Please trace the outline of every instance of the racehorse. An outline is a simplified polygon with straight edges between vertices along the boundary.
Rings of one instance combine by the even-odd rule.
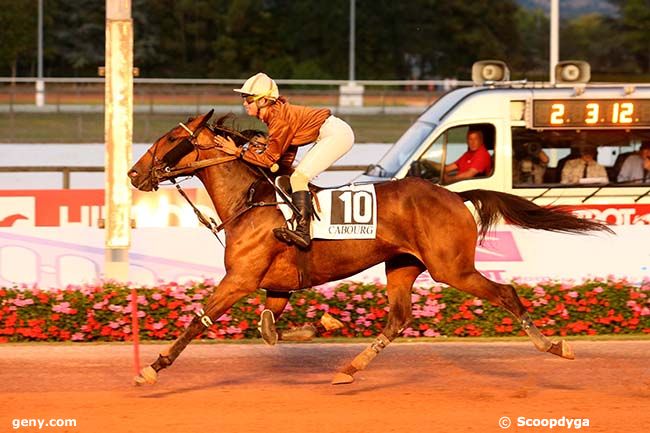
[[[411,292],[413,283],[426,269],[433,279],[503,307],[515,317],[538,350],[569,359],[575,358],[567,341],[551,341],[537,329],[512,286],[491,281],[477,271],[474,262],[479,231],[472,213],[463,202],[468,201],[474,205],[480,221],[480,238],[502,217],[509,223],[523,228],[575,233],[611,230],[602,224],[578,218],[561,208],[544,208],[517,196],[496,191],[474,190],[456,193],[419,178],[408,178],[376,184],[377,214],[376,239],[346,240],[314,240],[308,255],[312,286],[349,277],[379,263],[385,262],[389,311],[386,326],[374,341],[334,376],[332,384],[351,383],[356,372],[365,368],[375,356],[401,333],[411,321]],[[143,191],[153,191],[161,181],[189,174],[197,176],[205,187],[221,220],[225,222],[225,275],[198,314],[172,345],[162,350],[155,362],[141,370],[135,380],[137,384],[155,383],[160,370],[170,366],[193,338],[200,334],[239,300],[261,287],[267,290],[266,305],[278,320],[289,297],[278,295],[303,288],[296,267],[297,249],[275,239],[272,229],[286,223],[281,213],[276,207],[255,207],[243,213],[252,184],[262,185],[257,194],[264,201],[274,201],[275,193],[271,183],[258,182],[260,171],[236,156],[225,154],[213,142],[217,134],[232,136],[241,145],[241,136],[209,125],[210,111],[172,129],[154,143],[128,173],[133,186]]]

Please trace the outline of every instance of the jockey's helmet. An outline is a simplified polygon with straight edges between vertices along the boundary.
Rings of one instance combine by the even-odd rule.
[[[265,74],[260,72],[247,80],[240,89],[233,89],[234,91],[242,94],[243,95],[250,95],[255,97],[255,100],[263,98],[266,98],[274,100],[279,97],[279,92],[278,87],[274,80]]]

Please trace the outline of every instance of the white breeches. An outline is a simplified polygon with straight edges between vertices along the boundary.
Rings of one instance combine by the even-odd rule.
[[[290,176],[290,181],[293,191],[308,191],[308,182],[328,168],[350,150],[354,142],[354,134],[350,126],[344,121],[332,115],[324,122],[319,131],[319,135],[315,143],[296,167],[294,173]]]

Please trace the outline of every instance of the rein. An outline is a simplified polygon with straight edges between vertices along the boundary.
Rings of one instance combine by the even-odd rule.
[[[225,246],[218,236],[219,232],[224,229],[226,225],[242,216],[245,213],[257,207],[263,207],[276,206],[284,203],[280,202],[247,202],[246,206],[225,220],[221,224],[217,224],[213,218],[207,218],[193,203],[179,184],[176,183],[172,178],[171,181],[181,195],[188,203],[192,208],[200,223],[206,227],[211,231],[225,249]]]
[[[162,172],[164,177],[168,177],[177,190],[192,208],[200,223],[210,230],[224,248],[226,247],[217,234],[224,229],[227,224],[237,219],[250,210],[259,207],[263,207],[276,206],[282,204],[288,204],[294,211],[300,214],[298,210],[260,167],[256,167],[263,176],[273,187],[276,191],[280,191],[285,202],[252,202],[252,194],[250,194],[245,207],[240,210],[219,224],[212,218],[207,218],[194,204],[179,184],[175,181],[174,177],[184,174],[192,174],[200,169],[232,161],[240,158],[233,155],[227,155],[227,156],[195,161],[182,167],[176,168],[165,167],[161,169],[155,169],[152,174],[159,180],[158,172]],[[218,146],[210,146],[206,147],[196,143],[196,132],[191,131],[186,125],[181,122],[178,124],[190,134],[190,142],[197,149],[204,150]],[[217,128],[231,133],[235,133],[244,139],[246,137],[235,131],[223,128]],[[262,146],[258,143],[252,143],[256,146]],[[256,181],[250,186],[255,185]]]
[[[228,155],[228,156],[213,158],[202,160],[195,161],[187,165],[177,168],[172,169],[168,167],[162,169],[158,169],[155,171],[162,171],[166,177],[173,177],[178,176],[184,174],[191,174],[196,171],[210,166],[217,165],[223,163],[232,161],[238,159],[237,156],[232,155]]]

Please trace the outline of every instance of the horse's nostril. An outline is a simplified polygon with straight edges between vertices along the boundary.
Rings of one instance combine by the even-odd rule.
[[[136,170],[132,170],[128,172],[128,176],[131,178],[134,178],[138,176],[138,174]]]

